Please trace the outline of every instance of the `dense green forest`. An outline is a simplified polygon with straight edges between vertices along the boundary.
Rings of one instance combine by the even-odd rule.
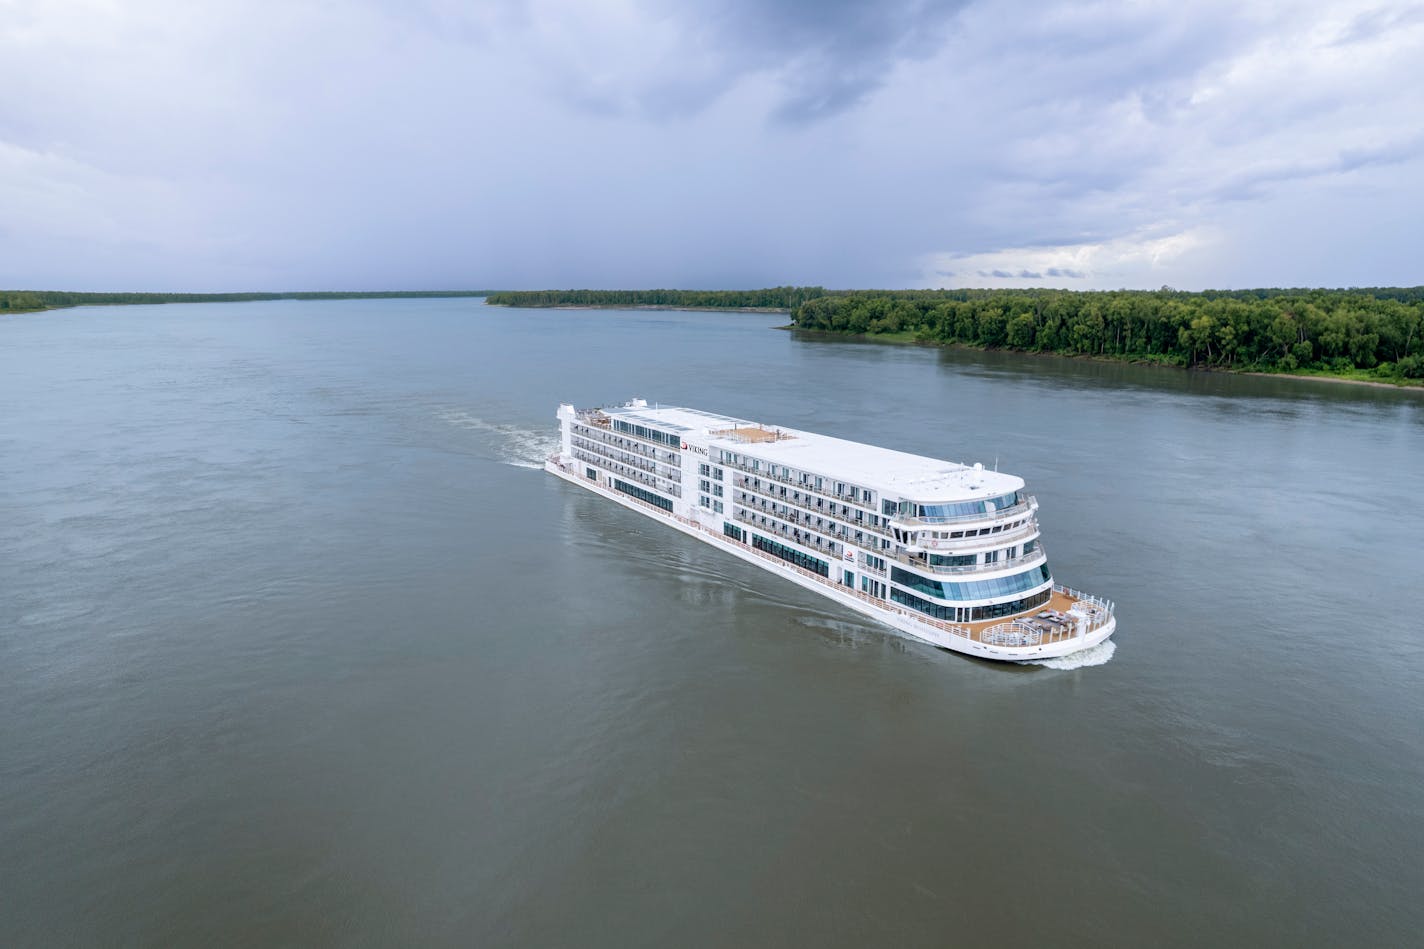
[[[1315,370],[1344,374],[1367,370],[1374,378],[1389,379],[1424,379],[1424,288],[1180,292],[1164,288],[1159,291],[1066,291],[1032,290],[878,291],[831,294],[805,302],[792,313],[795,327],[853,334],[897,334],[903,338],[1025,351],[1115,357],[1185,366],[1273,372]]]
[[[593,306],[754,307],[790,310],[794,327],[811,330],[1025,351],[1117,358],[1181,366],[1271,372],[1320,372],[1393,381],[1424,379],[1424,288],[1290,289],[1185,292],[1166,288],[1156,291],[979,290],[827,291],[818,287],[781,287],[750,291],[596,290],[502,292],[490,295],[489,303],[513,306]]]
[[[519,307],[579,306],[599,307],[610,306],[645,306],[717,308],[755,308],[793,310],[806,302],[826,295],[827,291],[819,287],[785,287],[743,291],[649,290],[564,290],[498,292],[489,295],[489,304]]]
[[[386,291],[364,292],[314,291],[278,293],[190,293],[15,291],[0,290],[0,314],[32,311],[86,305],[107,305],[220,302],[245,302],[290,299],[310,300],[367,299],[486,296],[488,291]]]

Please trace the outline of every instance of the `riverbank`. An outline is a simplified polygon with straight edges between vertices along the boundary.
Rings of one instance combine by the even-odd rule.
[[[791,309],[783,307],[767,307],[745,306],[740,307],[718,306],[689,306],[666,304],[620,304],[616,303],[598,304],[560,304],[538,305],[515,304],[500,302],[492,302],[487,305],[517,309],[589,310],[636,310],[755,313],[789,313]]]
[[[1424,380],[1401,379],[1397,381],[1364,377],[1365,370],[1350,370],[1350,374],[1333,374],[1326,370],[1309,369],[1286,372],[1265,372],[1254,370],[1239,370],[1222,367],[1182,366],[1171,363],[1126,356],[1060,353],[944,342],[919,338],[915,331],[903,331],[895,333],[849,333],[801,328],[793,323],[775,328],[827,339],[848,340],[895,345],[909,345],[930,348],[946,348],[988,352],[1003,352],[1032,357],[1044,357],[1146,366],[1171,370],[1281,379],[1310,380],[1424,393]]]
[[[486,297],[492,292],[487,290],[389,291],[319,291],[200,293],[35,291],[0,290],[0,315],[33,313],[84,306],[147,305],[174,303],[204,303],[265,302],[283,300],[307,300],[470,298]]]
[[[808,301],[822,297],[828,292],[823,288],[783,286],[748,290],[689,290],[667,289],[625,290],[600,290],[590,289],[503,291],[489,295],[487,304],[531,308],[683,309],[746,312],[793,312]]]

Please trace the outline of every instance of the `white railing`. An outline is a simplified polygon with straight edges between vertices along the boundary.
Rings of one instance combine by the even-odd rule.
[[[993,625],[980,633],[980,641],[990,645],[1007,646],[1022,646],[1041,645],[1044,631],[1019,621]]]
[[[622,475],[641,482],[657,490],[669,493],[681,498],[681,490],[679,482],[656,475],[651,475],[631,466],[575,446],[571,451],[574,458],[586,463],[613,470]],[[660,481],[666,482],[673,487],[668,487],[658,483]]]
[[[820,524],[813,523],[813,517],[801,508],[780,502],[767,503],[764,497],[738,490],[731,497],[733,502],[749,510],[754,510],[804,528],[807,532],[818,533],[837,543],[860,543],[854,539],[855,531],[850,523],[834,517],[828,518],[823,515],[815,515],[814,519],[821,520]]]
[[[595,440],[614,448],[654,459],[665,464],[680,465],[679,453],[663,445],[655,445],[626,436],[599,431],[590,430],[571,429],[571,437]]]
[[[1104,625],[1114,617],[1115,604],[1111,601],[1060,584],[1054,583],[1054,590],[1077,601],[1070,610],[1086,617],[1089,630],[1096,629]]]
[[[1018,504],[991,512],[984,512],[942,517],[928,517],[891,515],[892,526],[899,525],[904,529],[913,529],[920,526],[959,523],[971,521],[992,521],[1000,518],[1014,516],[1035,507],[1037,503],[1035,496],[1028,496]]]
[[[1041,547],[1028,554],[994,562],[982,562],[968,565],[946,566],[934,566],[925,561],[912,558],[904,554],[890,554],[891,559],[907,566],[935,574],[947,575],[980,573],[1021,568],[1034,565],[1046,561],[1046,554]]]
[[[722,462],[726,466],[749,477],[760,478],[789,486],[793,486],[805,492],[814,493],[828,499],[836,499],[838,503],[845,503],[854,504],[868,511],[872,509],[868,503],[852,497],[848,494],[837,494],[831,491],[817,490],[813,482],[809,484],[803,481],[782,476],[772,475],[769,471],[754,470],[738,465]]]
[[[665,479],[681,482],[681,470],[679,466],[647,458],[636,453],[631,452],[577,435],[572,435],[570,444],[584,451],[612,459],[621,463],[647,471]]]
[[[817,493],[814,488],[793,480],[771,476],[764,472],[749,472],[733,465],[733,483],[743,489],[760,493],[766,491],[765,496],[780,503],[792,504],[822,516],[832,513],[824,507],[814,507],[812,501],[819,498],[835,509],[837,505],[849,508],[851,513],[845,514],[836,509],[832,515],[849,524],[854,523],[857,529],[872,531],[889,536],[889,528],[884,526],[873,526],[869,521],[869,516],[878,516],[875,511],[867,507],[863,502],[853,501],[847,497],[823,491]],[[796,501],[789,495],[785,498],[751,484],[753,479],[782,484],[796,489],[803,493],[803,501]],[[864,516],[858,522],[854,516],[855,511],[860,511]]]
[[[994,547],[1002,540],[1006,540],[1037,532],[1038,526],[1036,519],[1031,518],[1018,527],[1007,528],[997,533],[981,534],[974,537],[942,538],[924,537],[907,545],[930,550],[968,551]]]
[[[784,526],[780,523],[762,524],[752,519],[752,515],[743,513],[733,506],[733,519],[744,522],[768,533],[773,533],[787,540],[800,545],[823,556],[838,558],[843,556],[843,545],[828,538],[822,538],[826,545],[824,549],[815,542],[820,535],[808,530],[797,534],[794,528]]]

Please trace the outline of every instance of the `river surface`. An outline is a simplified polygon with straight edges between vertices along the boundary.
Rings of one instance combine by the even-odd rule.
[[[819,338],[774,329],[776,314],[496,309],[471,300],[380,300],[89,308],[0,319],[0,945],[901,946],[1381,946],[1414,944],[1424,930],[1424,416],[1422,393]],[[1029,481],[1056,579],[1118,602],[1116,642],[1068,668],[993,665],[933,649],[536,469],[556,441],[555,404],[606,405],[637,395],[1009,470]]]

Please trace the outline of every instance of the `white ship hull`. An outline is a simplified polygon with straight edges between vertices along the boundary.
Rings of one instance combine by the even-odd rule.
[[[1080,622],[1075,633],[1049,642],[1025,642],[1022,646],[982,642],[978,637],[983,632],[972,627],[961,627],[968,635],[951,631],[941,624],[920,620],[910,611],[843,586],[717,533],[698,521],[658,510],[651,505],[617,492],[578,473],[578,463],[564,462],[556,455],[546,461],[545,470],[575,485],[639,513],[835,601],[854,611],[872,618],[906,635],[938,647],[985,659],[1018,662],[1061,657],[1098,645],[1111,637],[1117,625],[1110,612],[1098,623]],[[1072,600],[1073,594],[1064,587],[1056,587],[1055,592]]]

